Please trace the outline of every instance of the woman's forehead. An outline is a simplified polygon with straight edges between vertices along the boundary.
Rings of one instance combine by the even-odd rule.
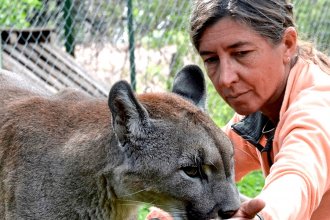
[[[232,48],[240,46],[253,45],[257,44],[261,40],[265,39],[255,31],[249,26],[242,23],[229,18],[225,18],[220,20],[211,26],[206,29],[202,35],[199,48],[199,52],[201,52],[209,47],[213,47],[215,45],[221,45],[227,48]]]

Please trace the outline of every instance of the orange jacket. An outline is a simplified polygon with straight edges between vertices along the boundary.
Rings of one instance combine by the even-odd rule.
[[[273,165],[269,168],[266,152],[262,153],[248,141],[239,136],[230,126],[239,121],[244,117],[236,114],[225,128],[226,133],[229,135],[235,147],[236,180],[238,180],[250,171],[261,168],[266,177],[263,190],[258,197],[262,198],[266,202],[266,206],[262,212],[265,220],[271,219],[275,220],[303,220],[314,219],[323,220],[330,219],[330,121],[330,75],[322,71],[317,65],[299,58],[297,62],[290,72],[282,105],[280,112],[280,119],[275,131],[273,141],[273,148],[270,155]],[[264,147],[266,143],[266,138],[264,134],[258,141]]]

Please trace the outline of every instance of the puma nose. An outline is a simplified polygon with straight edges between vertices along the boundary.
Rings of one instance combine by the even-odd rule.
[[[222,219],[228,219],[232,217],[236,212],[238,210],[228,210],[230,211],[226,211],[222,212],[224,211],[219,211],[218,214]]]

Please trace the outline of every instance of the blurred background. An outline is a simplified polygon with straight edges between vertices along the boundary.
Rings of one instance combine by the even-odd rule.
[[[56,92],[66,87],[74,87],[84,90],[94,96],[102,97],[107,95],[112,84],[120,79],[125,79],[130,82],[137,92],[163,91],[170,90],[174,74],[184,65],[194,63],[202,65],[189,40],[188,27],[191,0],[43,0],[0,0],[0,30],[1,34],[0,55],[0,68],[24,74],[44,87],[51,92]],[[330,0],[293,0],[294,10],[298,30],[302,39],[308,40],[316,44],[318,48],[329,55],[330,51]],[[211,116],[219,126],[223,126],[229,119],[233,113],[216,94],[208,81],[208,109]],[[238,186],[241,192],[250,196],[254,196],[262,189],[263,181],[260,172],[254,172],[243,180]]]

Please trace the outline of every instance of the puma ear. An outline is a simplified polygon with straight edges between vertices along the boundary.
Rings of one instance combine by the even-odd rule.
[[[177,73],[174,79],[173,87],[172,92],[173,92],[182,96],[190,101],[191,101],[201,109],[204,110],[206,109],[205,105],[206,101],[206,87],[205,82],[204,75],[201,69],[196,65],[187,65]]]
[[[120,142],[123,142],[128,134],[133,134],[138,136],[143,135],[144,128],[149,125],[149,117],[148,113],[144,107],[140,104],[136,98],[130,85],[125,81],[120,81],[115,83],[111,89],[109,95],[108,105],[112,114],[112,119],[114,131],[118,137]]]

